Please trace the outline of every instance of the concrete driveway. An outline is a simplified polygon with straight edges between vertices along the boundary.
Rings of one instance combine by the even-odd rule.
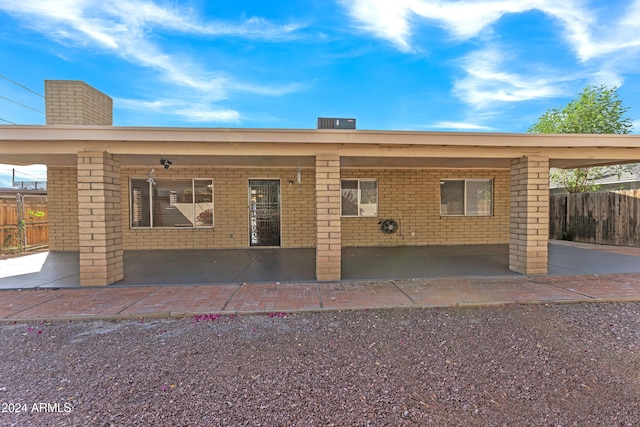
[[[125,279],[114,286],[287,282],[315,282],[315,249],[280,249],[191,250],[125,251],[124,261]],[[410,278],[479,277],[521,276],[508,270],[508,245],[463,245],[459,246],[437,246],[382,248],[343,248],[343,280],[405,279]],[[78,252],[43,252],[0,260],[0,289],[53,288],[79,287]],[[587,275],[617,273],[640,273],[640,248],[627,248],[552,241],[549,245],[549,275]]]

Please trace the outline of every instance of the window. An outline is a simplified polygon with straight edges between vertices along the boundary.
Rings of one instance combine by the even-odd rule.
[[[213,181],[209,179],[186,179],[164,180],[130,179],[131,228],[174,227],[213,227]]]
[[[446,216],[452,216],[456,215],[465,216],[490,216],[493,214],[492,209],[492,194],[493,180],[484,179],[448,180],[440,180],[441,210],[441,215]]]
[[[352,217],[377,216],[378,212],[378,202],[377,179],[346,179],[341,181],[341,215]]]

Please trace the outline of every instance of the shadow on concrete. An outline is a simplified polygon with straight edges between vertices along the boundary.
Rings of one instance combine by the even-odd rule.
[[[519,275],[508,270],[508,245],[458,245],[454,246],[437,246],[401,247],[345,248],[342,252],[342,271],[343,279],[350,280],[393,279],[474,276],[502,276]]]
[[[124,251],[124,280],[112,286],[177,285],[276,282],[315,282],[315,249],[296,249],[271,248],[267,249],[241,249]],[[344,248],[342,254],[343,280],[360,280],[457,277],[520,276],[508,270],[508,245],[461,245],[457,246],[436,246],[377,248]],[[43,252],[0,260],[0,289],[53,288],[79,287],[79,256],[77,252]],[[597,250],[597,244],[586,248],[550,242],[549,247],[549,275],[585,275],[616,273],[640,273],[640,256],[622,254]]]
[[[124,262],[124,280],[117,285],[158,284],[196,284],[219,283],[243,283],[273,281],[284,282],[315,280],[315,249],[293,249],[276,248],[272,249],[239,249],[227,250],[221,249],[207,250],[125,251]]]

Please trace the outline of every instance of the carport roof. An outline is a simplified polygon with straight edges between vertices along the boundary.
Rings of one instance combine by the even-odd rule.
[[[171,156],[176,165],[256,166],[260,167],[313,166],[316,153],[337,153],[342,157],[342,167],[377,167],[509,168],[511,159],[527,155],[549,156],[551,167],[577,167],[608,164],[640,162],[640,135],[618,135],[474,133],[371,130],[188,128],[46,125],[0,125],[0,154],[4,162],[19,164],[43,163],[52,166],[76,165],[76,153],[83,151],[104,151],[120,155],[124,165],[144,165],[155,164],[158,156]]]

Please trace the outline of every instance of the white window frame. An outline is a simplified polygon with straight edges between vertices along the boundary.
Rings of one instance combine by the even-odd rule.
[[[494,216],[494,211],[493,207],[494,203],[494,180],[490,178],[448,178],[444,179],[440,179],[441,184],[448,181],[464,181],[464,186],[463,199],[464,213],[460,214],[450,214],[442,212],[443,205],[442,204],[442,191],[440,188],[440,216],[447,217],[455,216],[462,217],[490,217]],[[478,214],[468,213],[467,196],[467,182],[490,182],[491,186],[491,197],[489,209],[489,214]]]
[[[342,178],[340,186],[340,209],[341,217],[377,217],[379,208],[379,193],[378,178]],[[357,192],[357,204],[358,215],[347,215],[343,214],[342,197],[342,185],[344,181],[357,181],[358,185]],[[371,214],[364,214],[361,207],[361,182],[375,182],[375,188],[376,192],[375,199],[376,199],[375,206],[375,212]]]
[[[205,229],[210,228],[214,228],[215,218],[214,182],[213,178],[177,178],[174,180],[183,181],[191,181],[192,194],[195,195],[195,181],[207,181],[211,184],[212,224],[210,225],[197,225],[197,216],[194,208],[194,225],[190,226],[154,226],[153,221],[153,210],[154,206],[153,199],[153,186],[156,185],[153,180],[140,177],[131,177],[129,180],[129,213],[130,217],[129,224],[130,229],[138,230],[139,229],[188,229],[201,228]],[[133,226],[133,210],[132,183],[134,181],[147,181],[149,188],[149,226]],[[174,201],[170,191],[170,203],[171,205]],[[195,207],[195,197],[193,197],[192,203]]]

